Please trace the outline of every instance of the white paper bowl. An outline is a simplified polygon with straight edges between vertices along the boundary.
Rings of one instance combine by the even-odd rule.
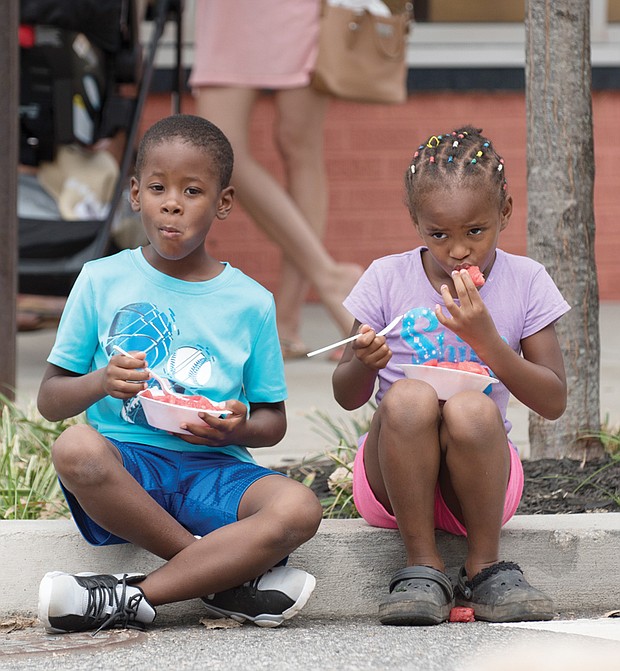
[[[417,364],[397,364],[407,378],[421,380],[433,386],[440,400],[446,400],[455,394],[465,390],[483,391],[491,384],[496,384],[498,380],[492,377],[455,369]]]
[[[142,395],[145,392],[139,392],[138,396],[146,417],[146,419],[150,426],[166,431],[181,434],[190,434],[190,432],[180,428],[180,425],[186,423],[203,423],[203,420],[199,417],[199,413],[204,413],[213,416],[220,416],[230,414],[230,410],[225,410],[222,403],[222,409],[213,410],[201,409],[177,405],[168,403],[162,400],[147,397]]]

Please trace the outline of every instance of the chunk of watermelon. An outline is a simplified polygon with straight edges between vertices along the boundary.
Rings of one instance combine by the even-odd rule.
[[[142,396],[173,405],[195,408],[201,410],[220,410],[221,408],[205,397],[198,395],[190,395],[178,396],[166,394],[160,394],[154,395],[149,388],[142,393]]]
[[[458,369],[464,371],[473,373],[481,375],[490,376],[488,369],[484,366],[476,362],[472,361],[463,361],[458,363]]]
[[[441,362],[436,359],[432,359],[425,362],[423,365],[464,371],[486,376],[490,376],[488,369],[484,366],[474,361],[463,361],[459,362],[441,361]]]
[[[478,288],[482,287],[485,283],[485,279],[483,275],[478,266],[468,266],[467,270],[476,287]]]

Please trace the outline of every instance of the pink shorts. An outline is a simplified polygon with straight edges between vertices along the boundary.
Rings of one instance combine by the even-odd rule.
[[[355,506],[362,517],[372,526],[387,528],[398,528],[396,518],[385,509],[375,496],[367,480],[363,461],[365,443],[367,434],[360,438],[353,470],[353,494]],[[514,515],[521,499],[524,483],[523,468],[516,448],[509,440],[510,452],[510,473],[506,493],[502,526]],[[449,509],[442,496],[439,485],[436,486],[434,506],[435,528],[457,535],[467,536],[465,528]]]

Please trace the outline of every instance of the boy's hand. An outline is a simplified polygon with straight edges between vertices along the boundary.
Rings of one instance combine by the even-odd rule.
[[[370,369],[377,370],[384,369],[391,358],[392,353],[387,345],[385,336],[378,336],[370,326],[363,324],[359,330],[360,336],[350,345],[356,358]]]
[[[130,357],[119,354],[112,356],[106,367],[103,382],[105,394],[123,400],[131,398],[146,387],[146,381],[151,376],[146,367],[146,352],[130,352]]]
[[[222,418],[212,416],[206,413],[199,413],[203,423],[188,423],[180,426],[190,432],[194,435],[176,434],[188,443],[218,447],[234,444],[244,445],[244,441],[240,439],[243,434],[247,420],[247,406],[237,400],[230,400],[225,403],[226,409],[232,413]]]
[[[450,293],[449,289],[445,284],[441,288],[441,293],[450,317],[446,317],[438,305],[435,309],[435,313],[440,323],[452,331],[475,349],[477,344],[488,341],[490,335],[497,333],[494,323],[469,273],[465,269],[451,273],[460,305],[456,303]]]

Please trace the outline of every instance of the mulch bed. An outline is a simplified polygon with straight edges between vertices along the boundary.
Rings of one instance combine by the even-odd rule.
[[[524,494],[517,513],[526,514],[582,513],[595,512],[620,512],[620,460],[607,460],[583,463],[579,461],[564,459],[545,459],[523,462],[525,478]]]
[[[523,462],[525,481],[523,496],[517,514],[559,514],[605,512],[620,512],[620,460],[608,459],[584,463],[568,459],[552,459],[530,460]],[[290,466],[282,470],[287,472],[296,479],[302,480],[310,473],[314,473],[314,480],[311,485],[312,489],[321,500],[330,494],[327,484],[327,479],[336,466],[331,460],[326,459]]]

